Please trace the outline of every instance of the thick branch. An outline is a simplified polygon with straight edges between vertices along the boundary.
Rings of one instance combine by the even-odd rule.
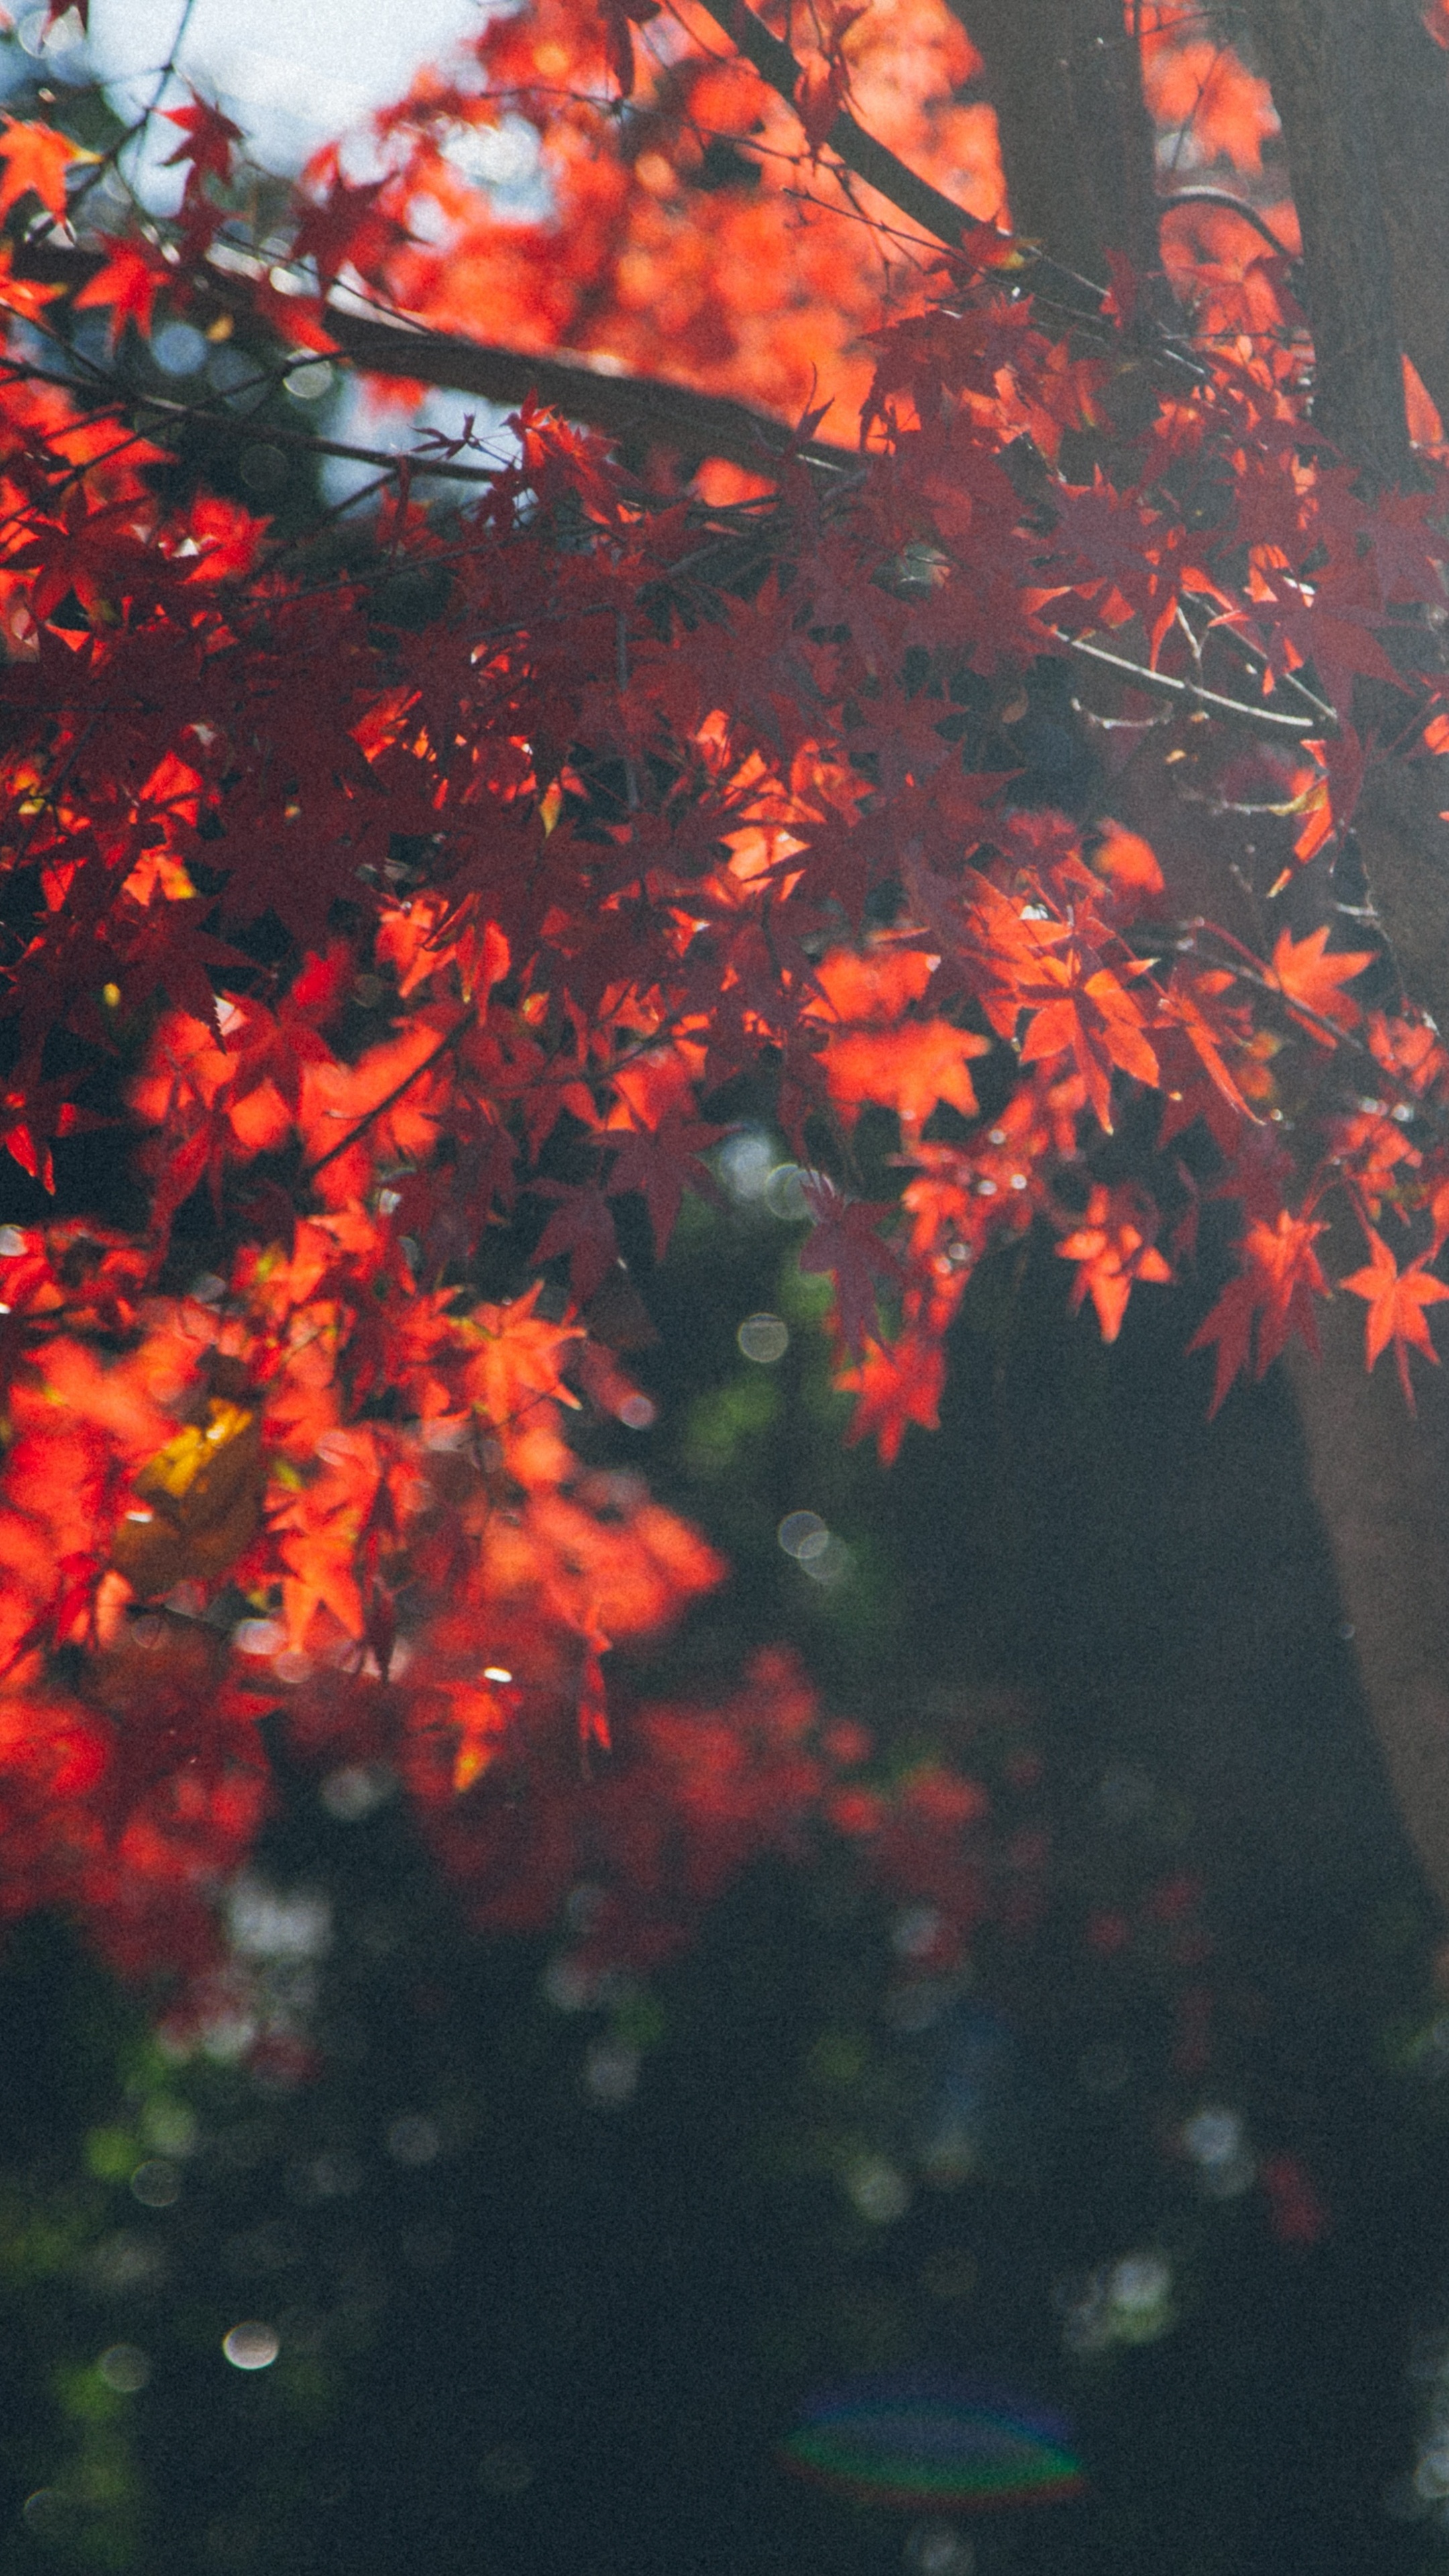
[[[1443,760],[1384,761],[1369,772],[1353,821],[1372,900],[1408,996],[1431,1016],[1441,1033],[1449,1034],[1449,828],[1441,811],[1449,801]]]
[[[490,346],[359,310],[354,303],[335,300],[327,307],[326,326],[341,355],[366,373],[410,379],[498,404],[518,404],[533,393],[562,414],[620,440],[672,448],[688,456],[721,458],[768,475],[790,438],[785,424],[747,404],[664,381],[617,373],[580,356],[561,358]],[[98,254],[48,245],[24,249],[16,255],[15,274],[79,289],[104,264]],[[224,310],[241,311],[252,264],[237,259],[206,264],[205,284]],[[807,464],[836,475],[857,465],[856,450],[813,439],[795,450]]]
[[[1393,263],[1393,310],[1397,335],[1444,419],[1449,419],[1449,54],[1428,34],[1421,0],[1376,0],[1372,41],[1364,47],[1368,104],[1374,137],[1384,218]]]
[[[488,346],[361,314],[334,303],[327,311],[327,328],[348,360],[369,373],[408,377],[498,403],[519,403],[531,393],[559,412],[620,440],[672,448],[687,455],[717,457],[768,475],[789,441],[784,424],[744,403],[653,378],[643,378],[603,369],[582,356],[562,359]],[[810,464],[835,474],[857,463],[855,450],[812,440],[796,451]]]

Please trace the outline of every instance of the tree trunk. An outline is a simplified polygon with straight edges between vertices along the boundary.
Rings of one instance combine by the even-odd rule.
[[[1282,121],[1304,246],[1305,295],[1318,365],[1317,417],[1324,430],[1380,484],[1403,480],[1410,468],[1400,351],[1407,348],[1432,398],[1449,416],[1449,58],[1423,31],[1417,0],[1377,0],[1370,25],[1360,0],[1249,0],[1248,21]],[[1343,1298],[1324,1317],[1322,1367],[1300,1354],[1291,1364],[1316,1505],[1329,1540],[1365,1695],[1407,1831],[1430,1886],[1449,1912],[1449,1380],[1425,1372],[1418,1417],[1409,1417],[1392,1371],[1366,1374],[1359,1302]],[[1151,148],[1133,47],[1123,48],[1119,0],[965,0],[961,11],[985,59],[1016,228],[1037,237],[1054,259],[1092,280],[1106,277],[1105,250],[1122,247],[1141,270],[1157,266]],[[1449,1034],[1449,828],[1438,818],[1449,797],[1429,762],[1390,764],[1369,781],[1359,835],[1371,887],[1408,993]]]
[[[1449,301],[1445,273],[1449,249],[1449,54],[1426,32],[1420,0],[1374,0],[1371,30],[1359,44],[1355,75],[1362,77],[1371,123],[1382,212],[1390,259],[1394,331],[1444,418],[1449,421]]]
[[[1307,302],[1322,390],[1315,409],[1325,429],[1383,483],[1403,479],[1409,462],[1402,398],[1401,350],[1407,350],[1437,405],[1449,404],[1449,59],[1423,29],[1416,0],[1377,0],[1370,25],[1357,0],[1251,0],[1250,17],[1282,122],[1303,237]],[[1430,1886],[1449,1912],[1449,1387],[1422,1369],[1413,1418],[1389,1369],[1367,1375],[1357,1301],[1339,1300],[1324,1318],[1322,1368],[1299,1354],[1291,1365],[1314,1497],[1330,1543],[1363,1687],[1406,1827]],[[1449,1032],[1449,839],[1439,761],[1394,762],[1371,772],[1356,822],[1369,887],[1409,997]]]
[[[996,112],[1014,229],[1038,242],[1069,275],[1100,291],[1110,282],[1106,251],[1122,251],[1144,276],[1160,268],[1155,207],[1153,137],[1143,98],[1138,48],[1125,31],[1121,0],[952,0],[985,62],[987,94]],[[1096,295],[1082,297],[1082,310],[1095,309]]]
[[[1393,270],[1373,118],[1365,113],[1369,56],[1379,39],[1364,28],[1362,0],[1249,0],[1248,18],[1281,121],[1302,237],[1306,295],[1316,357],[1315,416],[1323,430],[1380,482],[1401,481],[1410,466]]]
[[[1323,1365],[1295,1349],[1289,1368],[1308,1454],[1311,1491],[1328,1538],[1364,1693],[1404,1824],[1429,1886],[1449,1914],[1449,1562],[1445,1505],[1449,1490],[1449,1386],[1442,1377],[1419,1371],[1418,1416],[1409,1418],[1394,1372],[1385,1360],[1371,1376],[1364,1367],[1362,1314],[1357,1300],[1338,1300],[1322,1317]]]

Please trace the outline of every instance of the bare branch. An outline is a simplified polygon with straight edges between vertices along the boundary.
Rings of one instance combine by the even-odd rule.
[[[1297,716],[1268,707],[1260,702],[1242,701],[1111,652],[1086,640],[1053,628],[1053,639],[1064,649],[1108,667],[1146,689],[1192,702],[1202,708],[1278,733],[1302,737],[1318,735],[1324,731],[1324,717]]]

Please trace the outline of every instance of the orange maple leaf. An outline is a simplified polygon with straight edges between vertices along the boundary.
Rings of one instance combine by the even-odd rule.
[[[852,1030],[831,1041],[822,1061],[830,1097],[850,1125],[862,1107],[869,1103],[893,1108],[907,1127],[919,1127],[940,1102],[946,1102],[968,1118],[977,1115],[977,1103],[966,1061],[990,1052],[990,1041],[938,1018],[892,1030]]]
[[[108,344],[112,349],[129,319],[143,336],[149,332],[156,295],[172,281],[169,266],[148,243],[102,235],[102,241],[108,254],[105,264],[74,297],[75,309],[110,308]]]
[[[1091,866],[1106,878],[1121,902],[1134,912],[1151,903],[1165,892],[1165,881],[1154,851],[1145,839],[1105,816],[1100,827],[1100,836],[1091,852]]]
[[[66,210],[65,171],[77,161],[93,161],[97,157],[54,130],[40,123],[9,120],[0,136],[0,159],[5,166],[0,186],[0,220],[27,191],[35,194],[54,219],[64,220]]]
[[[1410,1411],[1415,1410],[1408,1366],[1408,1350],[1411,1345],[1437,1366],[1424,1308],[1449,1297],[1449,1287],[1423,1267],[1428,1255],[1420,1255],[1401,1273],[1389,1248],[1376,1232],[1370,1231],[1370,1263],[1341,1282],[1345,1289],[1368,1300],[1366,1323],[1366,1365],[1371,1369],[1392,1341],[1401,1386]]]
[[[927,991],[937,961],[920,950],[877,945],[863,952],[842,948],[832,950],[820,959],[814,970],[814,981],[833,1021],[846,1024],[888,1026]],[[804,1005],[807,1018],[827,1017],[814,997]],[[1449,735],[1449,718],[1445,719],[1447,739]]]
[[[1070,1052],[1083,1079],[1100,1127],[1111,1134],[1110,1085],[1114,1066],[1150,1086],[1159,1082],[1159,1061],[1145,1038],[1143,1012],[1117,975],[1074,947],[1065,957],[1043,955],[1036,964],[1042,982],[1020,985],[1019,999],[1033,1014],[1019,1050],[1021,1063],[1027,1064]]]
[[[1342,1029],[1356,1027],[1362,1015],[1358,1003],[1339,989],[1373,962],[1373,951],[1325,954],[1330,930],[1325,924],[1297,943],[1286,929],[1275,944],[1269,975],[1270,983],[1283,994],[1295,1019],[1319,1044],[1331,1046],[1334,1042],[1331,1031],[1317,1024],[1327,1021]]]
[[[1080,1264],[1069,1302],[1075,1313],[1090,1294],[1097,1313],[1104,1342],[1117,1339],[1135,1280],[1170,1283],[1172,1268],[1151,1240],[1157,1214],[1144,1193],[1130,1184],[1092,1188],[1083,1224],[1071,1231],[1057,1247],[1058,1256]]]
[[[856,1393],[859,1400],[846,1436],[848,1445],[874,1435],[883,1465],[893,1464],[910,1423],[931,1431],[939,1427],[939,1402],[945,1379],[945,1355],[939,1343],[909,1331],[893,1344],[867,1341],[859,1364],[843,1372],[834,1382],[841,1391]]]

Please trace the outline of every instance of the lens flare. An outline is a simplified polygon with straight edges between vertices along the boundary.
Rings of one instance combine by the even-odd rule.
[[[779,2456],[786,2469],[857,2501],[917,2511],[926,2506],[955,2510],[1032,2505],[1065,2499],[1080,2492],[1084,2480],[1062,2419],[1050,2412],[942,2377],[907,2374],[887,2380],[858,2381],[819,2397],[806,2409],[806,2421],[782,2443]]]

